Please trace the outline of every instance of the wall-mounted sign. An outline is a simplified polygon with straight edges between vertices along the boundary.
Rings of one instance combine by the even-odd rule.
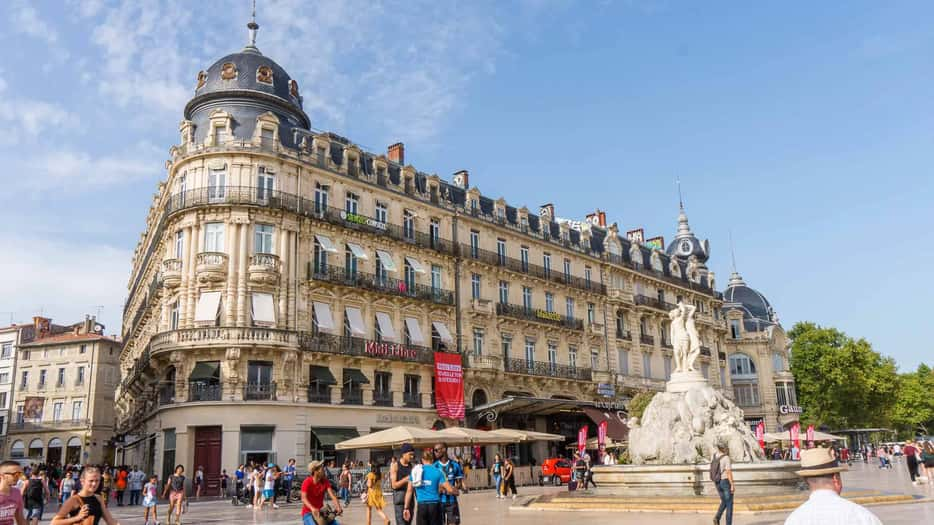
[[[631,242],[636,242],[640,244],[644,243],[644,229],[640,228],[639,229],[631,230],[626,233],[627,239]]]
[[[383,230],[387,229],[387,224],[365,216],[341,210],[340,213],[340,217],[344,220],[349,223],[359,224]]]
[[[390,343],[383,343],[372,341],[366,341],[364,349],[366,354],[377,357],[381,357],[405,359],[410,359],[414,360],[418,357],[417,350],[403,346],[405,345]]]
[[[785,405],[780,405],[779,410],[780,414],[799,414],[803,413],[803,409],[799,406]]]
[[[562,319],[560,314],[553,312],[549,312],[542,310],[536,310],[536,317],[543,319],[555,321],[561,321]]]
[[[421,425],[421,419],[419,416],[392,414],[377,414],[376,424],[410,425],[416,426]]]
[[[664,251],[664,240],[663,236],[658,236],[649,239],[645,241],[645,246],[652,249],[657,250]]]
[[[598,395],[605,397],[615,397],[615,389],[613,384],[607,383],[598,383],[597,387],[597,391]]]

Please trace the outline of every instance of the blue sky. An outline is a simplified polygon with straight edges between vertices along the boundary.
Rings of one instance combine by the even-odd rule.
[[[464,167],[482,193],[532,208],[554,201],[559,216],[578,219],[599,206],[624,230],[639,227],[671,239],[676,227],[678,177],[694,232],[711,240],[712,265],[722,286],[730,274],[729,235],[732,230],[739,273],[771,300],[787,329],[797,320],[812,320],[865,338],[907,370],[934,356],[934,344],[919,336],[934,289],[930,275],[934,252],[932,197],[934,4],[922,2],[773,3],[640,1],[390,2],[258,0],[259,47],[299,81],[314,128],[337,131],[373,151],[403,140],[410,163],[445,177]],[[11,1],[0,4],[0,121],[5,190],[0,196],[0,320],[26,320],[40,310],[65,323],[99,311],[109,331],[118,332],[131,257],[167,157],[198,71],[245,44],[249,2]]]

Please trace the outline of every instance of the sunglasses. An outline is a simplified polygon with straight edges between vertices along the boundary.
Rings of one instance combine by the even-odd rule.
[[[22,471],[19,471],[15,472],[8,472],[0,473],[0,475],[5,475],[20,476],[24,473]]]

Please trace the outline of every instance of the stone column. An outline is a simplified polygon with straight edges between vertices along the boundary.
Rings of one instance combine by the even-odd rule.
[[[432,371],[423,369],[420,374],[420,388],[422,399],[422,408],[430,408],[432,405],[431,401],[432,399],[431,395],[433,390],[432,381],[433,376]]]
[[[280,231],[277,250],[280,260],[280,275],[278,301],[277,327],[286,328],[289,326],[288,319],[288,292],[290,280],[290,271],[291,259],[290,255],[291,237],[292,233],[283,227]]]
[[[223,323],[226,326],[233,326],[235,321],[235,301],[236,279],[239,269],[239,259],[237,255],[242,248],[239,242],[240,236],[240,230],[243,226],[241,224],[231,223],[228,228],[227,234],[228,258],[227,280],[225,293]]]
[[[248,235],[249,225],[245,222],[241,224],[240,233],[240,250],[232,256],[237,256],[239,260],[236,278],[238,283],[237,292],[236,317],[238,326],[247,326],[250,324],[249,313],[247,309],[247,283],[249,242]]]

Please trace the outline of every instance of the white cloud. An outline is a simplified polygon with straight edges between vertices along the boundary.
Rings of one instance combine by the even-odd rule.
[[[162,160],[165,154],[159,148],[147,143],[139,143],[114,154],[94,156],[84,152],[67,149],[40,151],[20,156],[17,160],[12,161],[11,169],[30,173],[29,177],[13,179],[11,183],[15,189],[40,190],[52,187],[62,189],[84,191],[106,187],[135,183],[148,179],[155,181],[162,177]]]
[[[33,37],[43,40],[50,44],[55,44],[58,40],[58,34],[51,26],[41,19],[37,10],[30,5],[22,1],[18,1],[11,6],[12,12],[12,21],[7,25],[18,32]]]
[[[2,140],[4,144],[15,144],[24,139],[24,135],[34,137],[44,130],[51,129],[55,130],[76,127],[79,120],[77,115],[66,110],[61,106],[38,100],[20,98],[7,94],[7,82],[0,76],[0,92],[5,96],[0,97],[0,120],[10,132],[6,133]],[[0,70],[1,75],[4,70]]]
[[[54,241],[42,238],[11,235],[0,236],[0,253],[15,254],[17,256],[0,258],[0,289],[4,290],[3,308],[13,313],[16,321],[27,321],[42,310],[43,314],[62,324],[76,322],[84,318],[85,314],[96,315],[98,306],[103,306],[100,320],[106,325],[107,333],[120,333],[122,303],[126,294],[126,283],[130,271],[131,251],[89,241],[85,237],[73,242]]]

